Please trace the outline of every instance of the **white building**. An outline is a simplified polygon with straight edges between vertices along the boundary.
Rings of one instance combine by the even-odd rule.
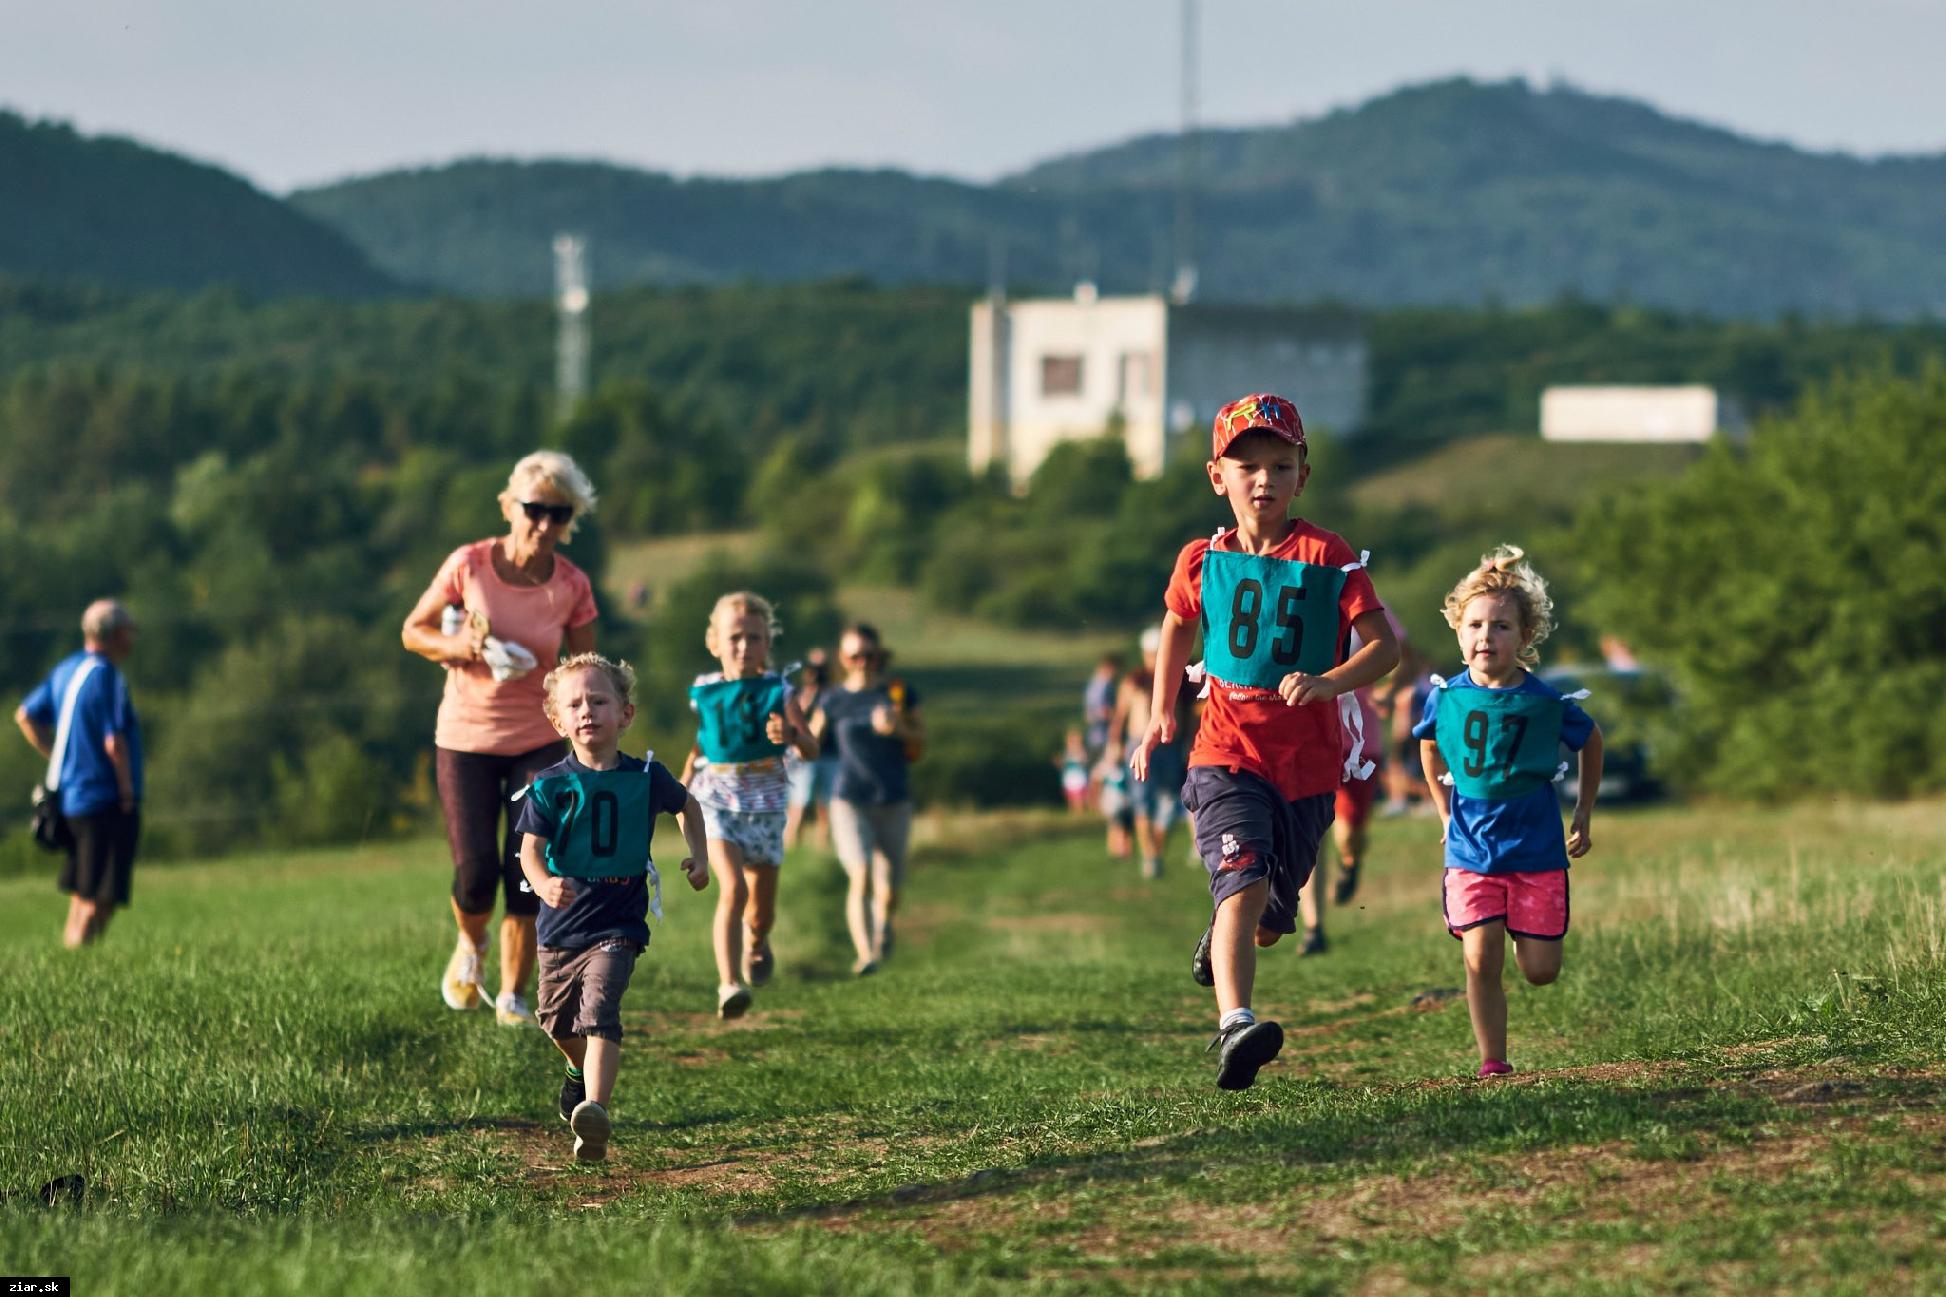
[[[1542,439],[1551,441],[1680,443],[1707,441],[1719,431],[1736,431],[1741,423],[1730,403],[1721,399],[1714,388],[1703,385],[1670,386],[1555,386],[1542,393],[1540,414]]]
[[[1344,434],[1356,431],[1364,411],[1368,356],[1361,327],[1348,311],[1172,303],[1161,296],[1099,298],[1084,284],[1071,300],[982,301],[971,308],[969,460],[974,472],[1002,462],[1015,482],[1023,484],[1057,443],[1100,435],[1118,421],[1135,474],[1154,477],[1177,452],[1207,459],[1207,425],[1222,404],[1251,392],[1274,392],[1293,400],[1306,424]],[[1174,432],[1202,430],[1173,448]]]

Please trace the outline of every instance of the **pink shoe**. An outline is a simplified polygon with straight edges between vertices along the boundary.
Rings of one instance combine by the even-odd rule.
[[[1480,1065],[1476,1074],[1477,1078],[1486,1078],[1514,1073],[1514,1069],[1510,1064],[1503,1060],[1487,1060]]]

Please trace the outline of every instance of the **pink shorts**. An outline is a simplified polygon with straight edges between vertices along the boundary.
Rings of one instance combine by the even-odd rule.
[[[1488,875],[1456,868],[1444,869],[1443,896],[1445,920],[1450,933],[1457,939],[1463,931],[1494,921],[1502,921],[1512,936],[1558,941],[1566,935],[1569,919],[1568,870]]]

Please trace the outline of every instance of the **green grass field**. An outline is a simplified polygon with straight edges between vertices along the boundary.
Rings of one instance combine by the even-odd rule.
[[[1575,928],[1559,985],[1510,989],[1516,1078],[1474,1082],[1456,946],[1439,927],[1435,836],[1425,821],[1382,821],[1359,905],[1334,913],[1332,954],[1268,953],[1258,1003],[1291,1032],[1284,1055],[1244,1094],[1212,1088],[1210,998],[1185,971],[1207,905],[1199,873],[1182,863],[1155,885],[1102,858],[1096,834],[1036,815],[927,822],[892,965],[872,980],[846,977],[836,867],[809,854],[788,865],[777,979],[742,1023],[714,1021],[704,897],[679,890],[630,991],[613,1161],[579,1168],[553,1106],[560,1068],[542,1034],[443,1008],[435,985],[450,939],[442,848],[434,842],[149,868],[138,873],[136,905],[95,950],[59,950],[60,899],[44,876],[0,881],[0,1274],[72,1274],[76,1293],[349,1293],[1166,1291],[1433,1292],[1516,1286],[1575,1292],[1937,1292],[1946,1282],[1946,987],[1946,807],[1936,804],[1778,811],[1666,809],[1597,818],[1597,853],[1575,871]],[[87,1177],[80,1199],[43,1207],[36,1187],[69,1173]]]

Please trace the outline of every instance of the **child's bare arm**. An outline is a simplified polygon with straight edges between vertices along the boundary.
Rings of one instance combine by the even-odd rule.
[[[1164,614],[1154,673],[1150,718],[1145,732],[1135,741],[1129,760],[1131,770],[1137,779],[1147,779],[1149,755],[1156,745],[1173,741],[1176,731],[1176,708],[1196,629],[1171,610]]]
[[[708,849],[702,810],[694,795],[689,795],[677,818],[686,843],[688,855],[681,866],[693,890],[702,890],[708,884]]]
[[[700,756],[700,747],[693,743],[691,748],[686,757],[679,779],[686,787],[694,774],[697,761]]]
[[[1353,620],[1352,627],[1361,640],[1361,647],[1343,663],[1319,675],[1293,673],[1280,682],[1279,692],[1291,706],[1330,700],[1342,694],[1377,681],[1398,664],[1400,651],[1389,621],[1382,610],[1372,610]]]
[[[549,839],[529,833],[523,835],[520,856],[521,869],[532,891],[551,908],[559,908],[567,904],[574,896],[575,890],[568,879],[550,873],[546,867],[543,851]]]
[[[1441,841],[1444,842],[1450,825],[1450,808],[1449,789],[1442,779],[1448,770],[1435,740],[1425,739],[1420,741],[1422,766],[1430,793],[1442,825]]]
[[[1576,802],[1567,839],[1567,854],[1572,858],[1584,857],[1592,848],[1590,823],[1601,779],[1603,763],[1603,740],[1599,726],[1594,726],[1581,750]]]

